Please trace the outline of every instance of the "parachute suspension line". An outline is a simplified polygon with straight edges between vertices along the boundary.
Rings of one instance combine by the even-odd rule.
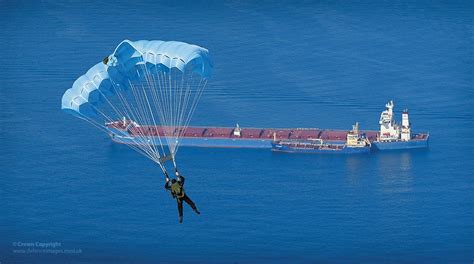
[[[134,144],[129,146],[138,152],[143,154],[148,157],[156,163],[160,165],[163,171],[164,170],[163,166],[159,161],[160,157],[159,153],[154,152],[149,146],[146,141],[143,137],[131,137]],[[113,87],[123,107],[125,111],[127,117],[131,120],[139,120],[137,113],[135,113],[126,98],[121,92],[120,88],[117,88],[118,85],[112,81]],[[140,128],[139,130],[140,134],[143,134]],[[120,119],[122,116],[117,117]]]
[[[179,123],[179,114],[180,112],[178,108],[174,108],[173,111],[175,115],[174,116],[170,121],[171,123],[171,127],[175,129],[174,130],[170,135],[170,143],[172,147],[172,152],[174,156],[176,153],[176,149],[178,145],[179,135],[181,133],[182,129],[182,124]],[[176,88],[178,85],[178,83],[175,78],[172,79],[176,81],[170,85],[175,85]],[[175,107],[179,107],[177,105],[179,104],[175,103]],[[177,93],[177,88],[176,90],[175,88],[175,93]],[[176,94],[175,98],[178,98],[177,94]],[[186,98],[184,98],[184,101],[186,101]],[[180,87],[181,89],[184,87]]]
[[[152,91],[154,87],[151,85],[153,85],[150,81],[146,73],[144,76],[147,82],[148,87],[147,88],[149,89],[145,89],[145,85],[144,84],[142,85],[144,89],[142,89],[144,98],[146,102],[149,112],[145,111],[145,113],[149,113],[148,118],[147,125],[151,124],[152,120],[154,125],[154,131],[156,128],[156,121],[154,116],[154,112],[151,107],[150,102],[147,95],[147,90],[148,90]],[[152,134],[151,138],[153,141],[152,147],[156,152],[160,152],[157,148],[156,140],[154,136]],[[161,143],[161,139],[158,132],[157,134],[158,138],[160,138]],[[163,150],[163,155],[166,156],[165,152]],[[159,145],[162,146],[162,144]]]
[[[183,74],[181,79],[181,83],[180,98],[183,98],[183,101],[181,105],[181,99],[180,101],[180,105],[178,109],[178,114],[177,121],[180,125],[180,130],[178,135],[177,136],[179,139],[185,132],[185,128],[183,122],[182,124],[183,118],[183,114],[187,108],[188,103],[189,91],[190,91],[189,86],[189,78],[185,85],[184,82],[184,77],[185,75]],[[184,90],[184,99],[183,97],[183,89]]]
[[[176,159],[175,158],[176,153],[176,149],[179,144],[179,134],[182,128],[179,122],[179,111],[181,104],[183,86],[179,84],[177,73],[172,77],[173,83],[170,84],[173,85],[174,95],[173,109],[172,110],[175,115],[170,119],[171,125],[174,129],[173,130],[172,137],[169,139],[172,140],[172,150],[173,162],[175,170],[177,171]],[[181,79],[182,81],[184,77],[184,73],[180,73]]]
[[[158,71],[156,66],[154,72],[150,72],[144,63],[139,65],[136,70],[137,79],[142,81],[137,83],[128,79],[129,92],[129,96],[125,95],[126,90],[112,80],[112,86],[123,108],[121,112],[104,96],[103,96],[118,117],[125,116],[132,121],[137,121],[140,126],[135,128],[139,136],[132,136],[131,139],[135,144],[131,147],[138,152],[147,156],[156,163],[158,164],[166,175],[166,169],[163,164],[167,159],[172,160],[174,168],[177,169],[175,156],[179,148],[179,140],[186,132],[208,80],[199,77],[197,81],[193,72],[180,72],[171,68],[168,72]],[[164,146],[159,130],[156,129],[158,121],[155,114],[161,122],[170,155],[168,159]],[[98,109],[95,109],[109,121],[115,120]],[[150,133],[150,125],[154,125],[153,134],[147,134],[147,129]]]
[[[198,86],[197,84],[197,89],[195,92],[194,99],[192,103],[189,111],[184,123],[183,124],[183,130],[181,131],[181,135],[179,135],[180,137],[184,134],[188,127],[190,123],[192,116],[193,116],[199,101],[204,91],[204,89],[207,84],[207,80],[205,79],[200,78]],[[176,153],[179,148],[178,144],[176,151]]]
[[[181,120],[182,122],[182,113],[183,111],[181,110],[184,103],[182,99],[183,92],[185,85],[184,86],[184,81],[185,73],[181,74],[181,83],[179,86],[179,96],[175,97],[177,101],[176,106],[176,111],[177,115],[176,116],[175,123],[178,127],[178,132],[177,139],[178,141],[185,132],[185,128],[182,125]],[[175,171],[177,172],[178,170],[176,163],[175,156],[180,144],[178,143],[174,151],[173,156],[173,162]]]
[[[164,123],[168,128],[167,139],[168,137],[168,145],[170,149],[171,154],[172,156],[174,152],[173,131],[173,127],[170,120],[171,120],[173,115],[172,110],[172,80],[171,78],[173,70],[171,68],[167,77],[168,80],[166,84],[166,90],[167,88],[169,92],[168,94],[169,98],[167,98],[168,102],[167,101],[168,109],[168,116]]]
[[[178,119],[178,104],[177,100],[176,100],[174,100],[173,104],[173,117],[171,121],[174,129],[173,130],[173,144],[174,142],[173,149],[173,155],[175,155],[177,146],[179,145],[179,138],[178,136],[181,128],[179,123],[178,122],[177,117]],[[173,79],[174,93],[176,95],[172,96],[176,99],[177,99],[178,95],[179,77],[176,73]]]
[[[154,81],[153,83],[149,83],[152,85],[150,91],[151,91],[151,95],[153,102],[152,106],[153,104],[155,107],[155,111],[152,109],[150,104],[148,101],[148,105],[151,113],[152,113],[152,117],[154,126],[154,129],[158,138],[162,152],[164,157],[166,157],[166,153],[164,148],[163,145],[160,134],[157,128],[157,124],[156,120],[154,116],[156,114],[153,112],[157,112],[156,109],[157,107],[155,101],[155,97]],[[155,140],[154,141],[155,146],[157,145],[155,137],[151,137]]]
[[[129,146],[133,148],[134,148],[140,153],[150,157],[155,162],[159,160],[159,159],[154,158],[154,157],[153,153],[149,152],[145,149],[141,149],[134,145]],[[106,133],[108,133],[110,132],[106,130],[103,125],[100,124],[94,120],[89,118],[85,118],[83,119],[87,121],[90,123]],[[91,104],[97,112],[101,114],[104,118],[105,119],[109,121],[109,122],[114,121],[113,119],[98,109],[98,108]],[[138,143],[135,139],[134,141],[133,139],[134,143]]]
[[[153,113],[150,111],[146,111],[149,105],[148,96],[147,98],[145,85],[143,82],[141,83],[142,89],[137,89],[136,91],[137,99],[138,99],[137,103],[139,106],[140,111],[142,115],[143,124],[146,124],[147,126],[151,125],[151,121]],[[159,152],[156,148],[156,144],[155,140],[153,136],[148,136],[147,142],[149,146],[153,151],[155,153]],[[137,74],[140,75],[140,72],[137,71]],[[142,93],[139,92],[142,91]],[[149,126],[148,129],[149,131]]]
[[[105,95],[99,88],[98,90],[102,96],[106,101],[108,104],[119,117],[124,116],[124,114],[115,107]],[[110,118],[109,119],[110,121]]]
[[[194,75],[192,72],[190,77],[191,83],[190,85],[188,81],[188,85],[187,83],[188,90],[187,88],[188,93],[186,95],[187,99],[185,107],[182,112],[181,115],[182,119],[184,119],[184,125],[185,125],[189,115],[190,117],[192,114],[192,112],[193,106],[197,98],[196,99],[196,95],[201,89],[200,85],[202,80],[199,81],[201,82],[197,85],[197,89],[195,92],[194,99],[190,107],[190,111],[188,111],[188,115],[186,115],[186,111],[184,110],[187,110],[191,95],[193,91],[192,92],[192,88],[194,85],[193,83],[194,79]]]
[[[154,132],[156,132],[160,145],[163,155],[167,156],[166,155],[161,138],[161,137],[158,130],[157,129],[157,124],[154,116],[154,112],[158,112],[157,109],[157,105],[155,100],[156,94],[156,89],[154,89],[156,86],[155,79],[154,81],[153,75],[150,74],[147,67],[146,66],[142,67],[144,68],[146,72],[145,77],[148,84],[151,96],[153,101],[153,105],[155,106],[155,109],[152,109],[149,102],[148,103],[149,108],[152,115],[153,122],[154,126]],[[155,147],[157,145],[156,140],[154,136],[152,136],[154,143]]]
[[[173,112],[175,113],[174,120],[174,127],[178,130],[174,132],[179,134],[180,128],[181,130],[179,121],[178,116],[180,104],[179,103],[180,99],[180,95],[179,92],[181,91],[182,87],[182,85],[180,85],[180,80],[182,80],[183,76],[183,74],[178,74],[174,80],[175,91],[174,102],[174,110]]]
[[[172,131],[172,127],[169,121],[171,116],[171,96],[172,98],[171,90],[169,85],[171,70],[170,68],[170,72],[167,77],[166,72],[160,72],[159,76],[161,80],[160,90],[162,93],[162,99],[160,104],[163,105],[164,111],[163,115],[160,121],[163,125],[164,133],[165,131],[165,136],[170,153],[173,157],[173,153]]]
[[[151,76],[156,77],[156,81],[158,90],[155,94],[155,105],[159,114],[160,121],[163,125],[162,127],[165,134],[165,138],[167,142],[169,151],[173,161],[173,164],[176,166],[174,154],[171,150],[170,145],[170,140],[168,136],[170,133],[171,126],[166,122],[167,118],[166,112],[168,108],[165,106],[169,105],[165,102],[167,102],[168,95],[165,82],[166,78],[162,72],[158,72],[157,68],[155,66],[155,73],[157,74]]]
[[[140,90],[144,91],[143,86],[142,89],[137,89],[134,84],[130,81],[131,90],[134,96],[135,101],[137,106],[137,115],[139,122],[143,125],[148,125],[150,124],[149,119],[149,113],[147,113],[145,106],[145,99],[140,92]],[[156,157],[159,161],[160,156],[155,147],[154,144],[151,143],[150,136],[147,136],[142,127],[142,129],[140,129],[141,133],[141,138],[143,138],[145,142],[144,143]],[[149,126],[148,129],[149,131]]]
[[[124,107],[129,110],[130,119],[136,120],[143,125],[153,125],[157,128],[157,119],[154,114],[160,119],[167,143],[173,165],[176,167],[175,155],[179,146],[179,140],[184,134],[188,126],[207,81],[200,79],[199,84],[195,84],[193,72],[187,72],[181,73],[172,68],[166,72],[158,71],[158,67],[155,66],[154,72],[150,72],[144,63],[140,64],[141,71],[136,72],[139,78],[145,80],[137,86],[134,82],[129,81],[130,90],[134,100],[134,104],[138,107],[131,107],[125,96],[122,95],[121,91],[114,86]],[[143,145],[147,145],[149,150],[153,153],[159,153],[158,148],[161,150],[162,156],[167,157],[159,131],[155,131],[154,136],[148,137],[145,142],[143,134],[139,139]],[[185,80],[186,75],[191,77]],[[139,132],[145,132],[142,128]]]
[[[157,90],[159,89],[151,89],[152,93],[153,104],[155,107],[155,111],[158,115],[158,119],[162,119],[161,117],[163,114],[163,110],[160,103],[159,102],[159,95],[157,94]],[[153,88],[158,87],[159,83],[158,80],[156,80],[154,75],[150,74],[153,80]],[[159,131],[157,131],[159,138],[160,145],[163,153],[165,153],[164,146],[163,148],[163,143],[159,134]]]
[[[151,89],[153,92],[153,97],[152,97],[154,101],[155,109],[159,116],[163,116],[163,111],[161,107],[160,108],[161,104],[157,102],[159,97],[158,96],[155,89]],[[173,162],[173,164],[176,170],[176,165],[174,153],[173,153],[170,151],[171,158]],[[153,81],[153,86],[151,87],[160,87],[156,85],[158,84],[157,83],[155,80],[155,76],[151,74],[150,74],[152,78],[151,78]],[[160,144],[164,153],[163,145],[160,139]],[[148,70],[147,73],[149,73]]]
[[[125,97],[121,94],[120,90],[117,90],[116,88],[116,92],[122,103],[124,107],[124,109],[127,109],[128,107],[129,111],[127,113],[126,111],[128,119],[131,120],[137,120],[135,117],[135,113],[132,111],[130,106],[128,102]],[[149,149],[143,147],[139,149],[141,149],[147,153],[145,156],[147,156],[154,161],[157,162],[158,160],[155,155],[151,153]],[[132,137],[132,141],[134,142],[136,146],[141,146],[145,145],[142,143],[144,143],[142,138],[138,137],[139,140],[135,140],[138,138],[136,137]]]
[[[186,84],[187,85],[182,85],[184,90],[184,95],[183,100],[182,107],[180,107],[178,114],[178,121],[180,125],[180,129],[177,136],[175,137],[180,138],[185,133],[186,129],[185,125],[183,122],[183,116],[187,109],[188,109],[188,105],[190,100],[190,96],[192,92],[191,86],[189,86],[189,78]],[[179,147],[179,144],[175,149],[175,155]],[[191,74],[191,79],[192,77],[192,72]]]
[[[170,75],[171,75],[171,81],[170,85],[173,92],[173,94],[171,103],[172,111],[171,109],[172,114],[170,122],[173,130],[173,144],[174,142],[173,149],[173,156],[174,154],[175,150],[177,143],[178,145],[176,134],[179,129],[179,128],[175,122],[176,117],[177,113],[176,109],[177,89],[177,83],[176,78],[177,80],[177,75],[176,71],[172,71]],[[173,75],[174,72],[174,77]]]
[[[150,154],[135,145],[129,145],[130,148],[134,150],[140,154],[145,156],[149,158],[153,161],[159,165],[162,171],[165,175],[168,175],[165,168],[164,167],[158,160],[153,159],[151,155],[150,157]],[[86,121],[100,130],[106,133],[108,133],[110,132],[106,130],[103,125],[100,124],[94,120],[90,118],[82,117],[78,117]]]
[[[159,75],[155,75],[158,80],[157,84],[155,87],[155,98],[154,96],[155,103],[154,103],[156,107],[154,107],[158,109],[158,116],[161,123],[164,119],[164,116],[166,112],[166,110],[162,102],[164,95],[162,90],[160,87],[162,86],[162,82],[159,78]],[[162,124],[162,131],[164,132],[165,140],[167,140],[166,138],[166,134],[165,127],[163,127],[163,123],[160,124]],[[155,70],[158,74],[157,68],[155,68]],[[160,93],[158,96],[158,92]]]
[[[179,143],[178,133],[180,128],[178,123],[177,122],[178,111],[177,106],[178,88],[179,83],[178,78],[179,80],[179,74],[175,72],[174,76],[172,78],[173,94],[174,92],[173,99],[173,105],[172,103],[173,109],[172,108],[173,115],[171,121],[171,122],[173,129],[173,144],[174,142],[173,149],[173,156],[175,153],[176,148]]]
[[[174,150],[177,142],[171,141],[177,138],[177,134],[173,129],[178,125],[176,119],[172,117],[173,111],[176,112],[175,108],[177,104],[177,96],[176,92],[179,85],[177,82],[172,83],[176,78],[171,73],[167,79],[172,81],[163,87],[159,91],[166,94],[161,97],[165,103],[157,103],[159,97],[154,88],[159,87],[165,79],[164,76],[157,82],[154,75],[150,74],[146,66],[142,75],[147,83],[147,87],[142,83],[142,89],[139,89],[131,82],[130,83],[131,90],[139,110],[136,115],[142,124],[151,124],[152,121],[156,128],[156,118],[154,118],[154,112],[158,113],[159,117],[161,116],[165,124],[166,135],[170,135],[167,139],[170,139],[168,147],[170,149],[171,159],[176,170],[177,167]],[[164,115],[162,107],[163,104],[169,108],[168,115]],[[160,145],[166,159],[166,157],[159,133]],[[155,140],[151,147],[155,150],[152,152],[157,152],[155,148],[157,144]],[[150,104],[149,96],[153,100],[153,104]],[[144,111],[147,107],[150,112]],[[149,94],[146,93],[147,90],[151,90]],[[150,106],[155,105],[154,109]],[[138,72],[136,73],[140,75],[142,73]],[[159,78],[160,74],[155,77]],[[150,137],[154,140],[154,137]],[[142,93],[138,92],[141,90]]]
[[[184,86],[184,78],[185,74],[181,74],[181,85],[179,85],[180,89],[179,90],[179,97],[176,97],[179,99],[177,105],[177,111],[178,115],[177,116],[176,123],[181,125],[181,112],[183,112],[179,110],[183,108],[180,108],[183,106],[182,101],[183,101],[182,98]],[[181,129],[180,132],[182,131]]]
[[[81,116],[78,118],[80,118],[86,121],[95,127],[102,131],[106,133],[108,133],[110,132],[106,130],[102,124],[100,124],[96,121],[90,118],[89,118]],[[141,149],[136,147],[135,145],[129,145],[130,147],[139,153],[150,158],[151,159],[155,162],[157,161],[155,160],[148,155],[148,153]],[[111,118],[99,111],[102,115],[108,119],[110,119]],[[163,169],[164,169],[161,164],[159,164],[163,171]],[[97,109],[95,106],[93,107],[96,109]]]
[[[92,119],[86,117],[80,116],[79,118],[86,121],[95,127],[102,131],[106,133],[108,133],[106,129],[105,129],[103,125],[101,125]]]
[[[162,122],[165,120],[166,110],[167,110],[164,103],[163,103],[166,97],[165,92],[163,88],[164,84],[163,80],[160,78],[161,72],[158,72],[158,70],[155,66],[156,77],[158,81],[158,85],[155,87],[157,88],[155,92],[156,92],[155,100],[156,100],[155,104],[159,111],[159,118],[162,125],[162,129],[165,135],[165,139],[167,142],[166,133],[167,135],[165,124]]]
[[[118,84],[117,84],[113,81],[112,80],[113,87],[124,109],[125,113],[125,114],[129,119],[130,120],[136,120],[134,113],[131,108],[125,97],[121,94],[120,89],[120,88],[117,89]],[[120,119],[123,116],[119,116]]]
[[[169,82],[167,83],[162,91],[165,96],[163,96],[164,99],[163,104],[167,107],[166,109],[167,115],[162,116],[161,122],[165,125],[165,129],[166,137],[171,154],[175,157],[178,147],[179,149],[179,140],[184,134],[189,124],[191,118],[196,108],[198,102],[202,94],[204,87],[207,82],[200,78],[199,79],[199,84],[194,84],[194,76],[193,72],[183,72],[179,79],[175,71],[171,70],[167,76],[160,75],[162,82],[166,78]],[[185,84],[184,80],[186,76],[190,76]]]
[[[166,84],[166,80],[164,74],[160,72],[160,73],[155,76],[159,79],[158,85],[156,87],[160,94],[160,95],[155,98],[159,102],[155,104],[160,107],[159,114],[160,122],[163,124],[162,128],[165,135],[165,139],[167,143],[168,149],[171,156],[173,159],[173,154],[168,135],[170,134],[171,126],[167,121],[168,120],[168,116],[171,112],[170,105],[171,92],[167,90],[169,89]]]

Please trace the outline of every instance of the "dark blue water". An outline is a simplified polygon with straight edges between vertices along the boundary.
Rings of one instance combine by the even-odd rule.
[[[473,97],[473,27],[474,7],[471,1],[383,1],[365,2],[327,1],[315,3],[190,2],[186,3],[115,1],[100,4],[93,1],[0,1],[1,40],[0,45],[0,150],[0,263],[154,263],[158,262],[185,263],[221,262],[226,263],[294,262],[355,263],[472,263],[474,257],[473,190]],[[86,123],[60,111],[60,98],[76,78],[105,56],[123,39],[180,40],[209,48],[215,63],[214,78],[202,99],[192,123],[198,125],[277,127],[315,127],[349,129],[352,122],[359,121],[363,129],[377,129],[379,114],[388,100],[395,100],[398,120],[404,106],[409,108],[414,129],[431,132],[430,148],[426,151],[376,153],[365,156],[329,156],[276,154],[266,150],[181,149],[178,158],[187,180],[187,190],[203,213],[198,217],[186,206],[184,224],[178,224],[175,203],[162,188],[163,178],[157,165],[124,146],[114,145],[105,135]],[[59,242],[58,250],[75,249],[74,253],[30,252],[44,248],[26,243]]]

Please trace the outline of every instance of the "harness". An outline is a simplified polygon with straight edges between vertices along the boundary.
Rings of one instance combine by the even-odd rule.
[[[184,193],[183,186],[178,182],[176,182],[171,185],[171,193],[172,193],[174,197],[178,198],[182,198],[184,197]]]

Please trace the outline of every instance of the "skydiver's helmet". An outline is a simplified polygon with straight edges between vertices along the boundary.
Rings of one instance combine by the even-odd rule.
[[[177,182],[177,180],[176,179],[172,179],[171,182],[173,184]]]

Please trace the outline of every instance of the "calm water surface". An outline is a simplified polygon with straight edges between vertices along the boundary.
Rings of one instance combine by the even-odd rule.
[[[383,1],[365,2],[327,1],[302,3],[202,2],[173,3],[166,1],[97,3],[93,1],[0,1],[1,42],[0,71],[0,169],[0,263],[200,263],[204,262],[249,263],[323,262],[328,263],[470,263],[474,260],[473,187],[473,45],[473,3],[468,1]],[[60,111],[60,97],[76,78],[105,56],[123,39],[147,39],[180,40],[209,48],[215,63],[214,77],[202,99],[192,123],[196,125],[275,127],[314,127],[348,129],[357,120],[364,129],[377,129],[379,114],[388,100],[395,100],[398,120],[404,107],[409,108],[414,129],[431,132],[430,150],[420,151],[376,153],[358,156],[278,155],[266,150],[242,150],[182,148],[179,155],[182,171],[187,177],[187,191],[200,207],[202,215],[198,217],[185,207],[185,224],[177,224],[176,204],[162,188],[163,178],[157,166],[125,146],[116,145],[93,127]],[[80,249],[77,254],[20,253],[14,250],[40,247],[22,246],[17,243],[60,242],[60,249]]]

